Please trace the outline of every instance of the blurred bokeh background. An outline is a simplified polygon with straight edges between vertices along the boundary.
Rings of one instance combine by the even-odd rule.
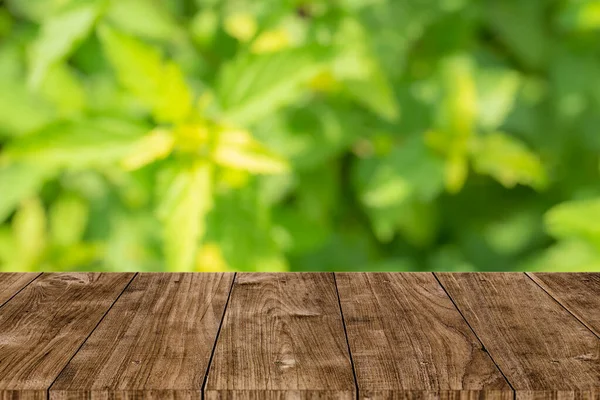
[[[4,0],[0,6],[0,271],[52,270],[165,271],[445,270],[450,271],[491,270],[600,271],[600,0]]]

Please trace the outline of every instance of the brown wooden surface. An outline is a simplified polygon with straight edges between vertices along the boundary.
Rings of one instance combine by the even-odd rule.
[[[515,390],[517,399],[542,398],[597,398],[600,387],[600,340],[588,329],[524,274],[492,273],[481,273],[475,274],[461,273],[445,274],[436,274],[444,286]]]
[[[273,274],[243,273],[237,275],[209,373],[205,394],[207,399],[309,398],[314,399],[353,399],[355,395],[355,384],[338,302],[333,274]]]
[[[15,296],[0,309],[0,397],[16,399],[21,398],[45,398],[49,387],[94,328],[99,322],[132,278],[133,274],[68,273],[70,274],[46,274],[38,278]]]
[[[13,297],[17,293],[37,277],[40,274],[34,273],[0,273],[0,307]]]
[[[50,398],[54,400],[75,399],[107,399],[112,395],[120,398],[139,397],[156,397],[167,399],[200,399],[203,382],[233,279],[233,274],[138,274],[127,289],[78,353],[68,365],[51,388]]]
[[[588,273],[536,273],[534,274],[529,274],[530,277],[596,334],[600,338],[600,274]]]
[[[443,393],[443,397],[450,398],[456,397],[498,399],[513,399],[513,391],[435,278],[432,274],[398,273],[342,273],[336,275],[343,313],[361,397],[408,398],[416,395],[430,397]]]
[[[48,274],[0,274],[0,400],[82,400],[301,399],[354,399],[475,400],[512,398],[514,388],[517,399],[600,400],[600,339],[598,335],[600,304],[600,274],[445,273],[341,273],[271,274],[253,273],[231,274],[115,274],[84,273]]]

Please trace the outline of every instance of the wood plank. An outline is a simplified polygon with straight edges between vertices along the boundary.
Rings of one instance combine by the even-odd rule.
[[[233,279],[234,274],[184,274],[149,273],[138,275],[110,311],[82,348],[64,370],[50,390],[51,400],[152,398],[169,399],[200,399],[203,382]]]
[[[336,278],[351,351],[356,373],[360,398],[404,399],[429,397],[434,398],[459,398],[513,399],[513,391],[435,278],[432,273],[337,273]]]
[[[542,287],[555,299],[560,303],[598,336],[600,337],[600,274],[596,273],[534,273],[528,275]]]
[[[75,273],[66,274],[44,274],[21,291],[0,309],[0,399],[45,399],[49,387],[130,281],[135,274]]]
[[[600,340],[523,273],[442,273],[438,277],[515,390],[517,399],[554,398],[596,398],[600,388]]]
[[[333,275],[314,273],[288,273],[274,274],[244,273],[237,275],[209,373],[205,393],[206,399],[353,399],[355,395],[355,385]]]
[[[13,297],[17,293],[24,287],[41,274],[38,273],[0,273],[0,307]]]

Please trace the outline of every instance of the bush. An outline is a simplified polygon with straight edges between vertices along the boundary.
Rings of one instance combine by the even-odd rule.
[[[5,0],[0,17],[0,270],[143,270],[193,271],[216,270],[600,270],[600,195],[598,157],[600,146],[600,6],[597,0],[447,0],[441,1],[417,0]]]

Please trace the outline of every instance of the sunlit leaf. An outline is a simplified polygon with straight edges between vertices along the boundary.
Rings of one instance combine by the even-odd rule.
[[[478,96],[475,78],[475,70],[471,59],[462,56],[457,56],[447,59],[442,63],[441,72],[441,82],[444,88],[441,113],[439,117],[440,128],[448,132],[454,136],[456,143],[452,143],[455,148],[465,146],[465,140],[474,133],[478,114]]]
[[[111,1],[107,11],[107,19],[120,29],[134,35],[160,40],[172,40],[178,29],[177,25],[172,16],[160,1],[152,0],[118,0],[116,1]]]
[[[49,68],[41,86],[40,90],[43,96],[57,108],[58,112],[61,116],[69,117],[80,114],[86,106],[86,94],[82,83],[79,77],[77,77],[73,70],[64,64],[56,64]]]
[[[218,138],[215,147],[213,155],[213,160],[219,165],[230,168],[243,170],[251,173],[260,174],[274,174],[288,172],[288,165],[285,160],[268,150],[251,136],[247,131],[239,130],[224,130],[218,134]]]
[[[37,262],[39,261],[47,245],[46,216],[43,206],[38,198],[32,198],[23,201],[12,222],[12,226],[14,234],[19,269],[26,270],[34,270],[38,268]]]
[[[552,208],[545,216],[545,222],[547,231],[552,235],[558,238],[575,239],[583,239],[600,246],[600,199],[591,199],[589,200],[580,200],[563,203]]]
[[[575,240],[565,240],[557,243],[528,260],[524,261],[521,267],[522,270],[529,271],[560,272],[600,272],[600,253],[597,247],[591,245],[585,241]]]
[[[132,146],[131,152],[122,160],[123,167],[128,170],[135,170],[155,161],[163,159],[170,154],[175,143],[175,139],[171,131],[158,128],[155,129],[145,136]]]
[[[231,269],[224,258],[221,250],[217,243],[206,243],[200,247],[196,260],[196,271],[203,272],[225,272]]]
[[[188,168],[182,168],[176,172],[168,189],[167,195],[163,199],[158,213],[164,224],[164,248],[167,266],[170,271],[194,271],[194,262],[199,244],[206,230],[206,215],[212,207],[213,189],[211,164],[199,162]]]
[[[32,44],[30,56],[31,68],[29,79],[31,85],[37,87],[42,81],[48,69],[54,64],[62,60],[70,54],[74,49],[90,32],[99,14],[99,2],[87,2],[72,8],[69,8],[57,14],[53,15],[43,23],[40,34],[34,43]]]
[[[225,118],[232,122],[242,125],[247,125],[259,120],[269,113],[275,112],[282,106],[300,97],[305,91],[302,86],[323,69],[329,57],[322,49],[313,47],[286,50],[281,52],[256,55],[244,55],[237,58],[223,67],[217,80],[216,93],[217,99],[224,113]]]
[[[342,81],[347,92],[359,103],[370,109],[385,119],[394,120],[399,117],[400,111],[392,86],[375,57],[368,40],[368,34],[363,26],[356,21],[346,18],[339,33],[339,45],[342,49],[333,66],[333,74]]]
[[[66,194],[55,201],[52,205],[49,211],[49,219],[50,237],[53,244],[60,246],[69,246],[81,241],[87,225],[89,213],[89,207],[87,202],[80,197],[73,194]]]
[[[284,29],[276,29],[263,32],[252,42],[251,49],[252,52],[257,54],[273,52],[280,51],[288,47],[289,47],[291,39],[289,33]]]
[[[0,167],[0,202],[0,223],[5,221],[6,219],[14,210],[22,200],[32,196],[39,191],[48,173],[47,168],[41,165],[35,163],[31,164],[12,164]]]
[[[54,117],[54,111],[52,105],[37,94],[31,92],[20,82],[6,82],[0,81],[0,92],[11,94],[0,96],[0,136],[19,136],[40,128],[52,121]]]
[[[67,167],[80,168],[110,164],[120,159],[128,153],[135,142],[146,130],[145,126],[127,121],[112,119],[92,119],[73,122],[54,124],[35,133],[18,139],[11,142],[4,152],[4,156],[10,161],[28,162],[38,165],[42,165],[47,169],[61,167]]]
[[[490,175],[506,187],[513,187],[518,184],[528,185],[538,189],[542,189],[547,185],[548,179],[546,171],[538,155],[529,150],[524,144],[517,139],[509,135],[502,133],[494,133],[487,135],[483,135],[477,140],[473,155],[473,160],[474,168],[478,173]]]
[[[103,25],[99,31],[103,46],[109,60],[113,66],[122,85],[129,90],[149,107],[158,121],[165,122],[180,122],[186,119],[192,109],[192,96],[185,82],[182,72],[178,66],[172,62],[163,62],[160,52],[156,49],[134,38]]]
[[[600,2],[596,0],[583,0],[579,1],[574,1],[566,2],[565,6],[560,15],[560,20],[563,26],[568,29],[571,30],[585,31],[596,30],[600,28]]]
[[[229,15],[225,18],[224,25],[224,30],[233,37],[243,42],[250,40],[255,34],[258,28],[256,18],[252,14],[246,13],[237,13],[235,14]]]
[[[484,70],[479,73],[477,82],[478,96],[478,117],[480,126],[487,131],[492,131],[499,128],[512,109],[515,101],[520,83],[519,75],[515,72],[507,71],[502,71]]]
[[[454,194],[458,193],[462,189],[466,182],[468,176],[469,168],[467,156],[466,154],[453,154],[447,159],[444,171],[445,171],[445,186],[449,193]]]

